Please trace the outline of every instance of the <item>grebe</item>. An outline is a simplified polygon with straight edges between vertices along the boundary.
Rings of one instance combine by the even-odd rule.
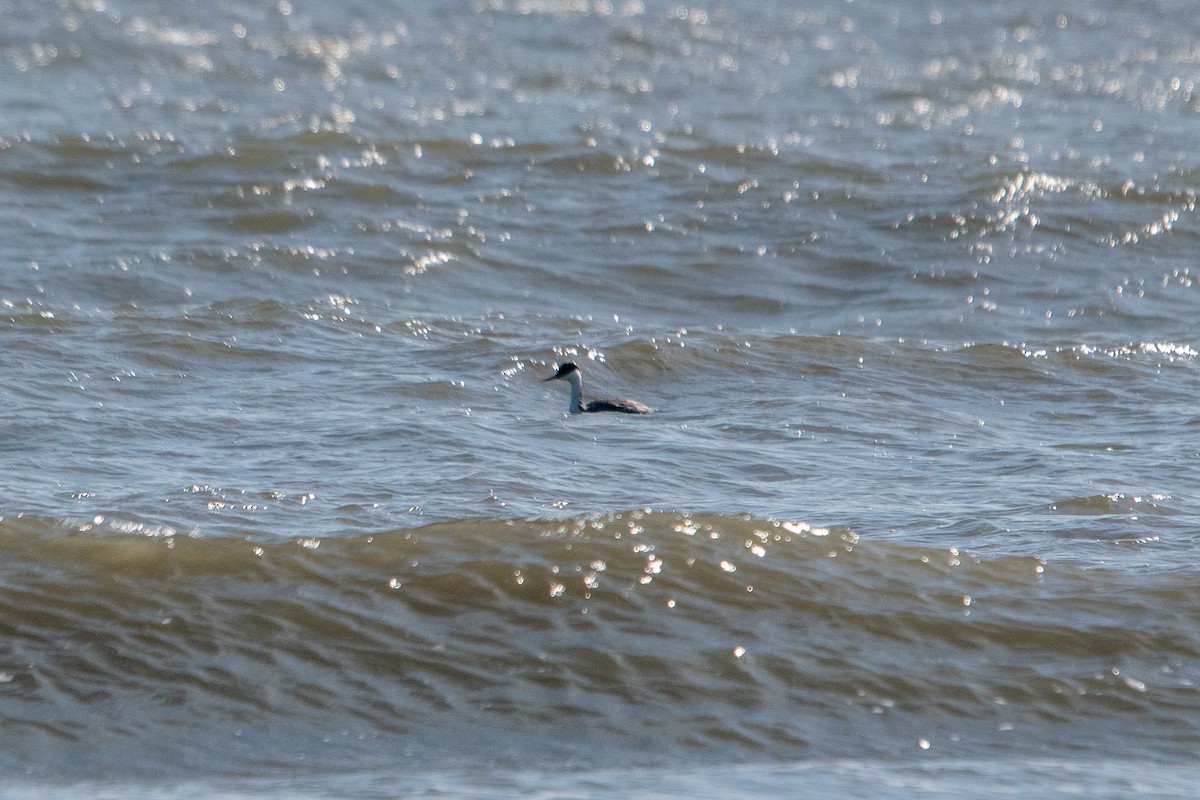
[[[571,390],[568,411],[573,414],[587,412],[614,412],[632,414],[651,414],[655,409],[636,401],[627,399],[607,399],[595,400],[584,405],[582,401],[582,381],[580,369],[574,363],[568,362],[560,365],[555,374],[542,381],[565,380],[570,384]]]

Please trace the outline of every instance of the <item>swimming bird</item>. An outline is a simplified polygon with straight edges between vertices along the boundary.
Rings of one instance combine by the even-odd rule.
[[[582,378],[580,369],[572,362],[567,362],[560,365],[555,374],[542,381],[566,380],[571,388],[568,410],[570,414],[589,412],[614,412],[632,414],[651,414],[654,409],[640,402],[628,399],[605,399],[595,400],[584,405],[582,401]]]

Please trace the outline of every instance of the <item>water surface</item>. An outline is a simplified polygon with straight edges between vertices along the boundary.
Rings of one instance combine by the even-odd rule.
[[[1001,789],[1042,796],[1190,796],[1199,733],[1197,553],[1200,367],[1196,326],[1198,31],[1186,3],[967,4],[566,2],[208,4],[7,1],[0,44],[0,204],[9,227],[0,245],[0,732],[9,796],[612,796],[990,796]],[[660,409],[651,417],[567,416],[565,386],[540,382],[564,359],[581,364],[588,393],[632,396]]]

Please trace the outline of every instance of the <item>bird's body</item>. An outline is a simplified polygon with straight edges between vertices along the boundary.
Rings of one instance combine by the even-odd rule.
[[[568,409],[569,413],[613,412],[631,414],[651,414],[654,409],[640,402],[628,399],[599,399],[584,404],[582,400],[582,379],[580,370],[574,363],[568,362],[559,366],[555,374],[543,381],[566,380],[572,389]]]

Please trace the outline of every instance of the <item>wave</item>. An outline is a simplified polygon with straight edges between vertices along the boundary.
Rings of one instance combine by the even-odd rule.
[[[547,763],[610,764],[649,754],[672,760],[719,750],[727,759],[823,757],[852,752],[879,757],[908,749],[919,735],[953,756],[1028,754],[1069,740],[1169,758],[1194,750],[1200,736],[1187,733],[1196,714],[1197,594],[1192,574],[1123,571],[862,539],[851,529],[749,517],[633,511],[558,520],[469,520],[349,537],[271,541],[206,537],[149,526],[53,522],[25,515],[0,522],[0,693],[5,711],[4,760],[77,774],[103,774],[132,743],[138,753],[128,774],[157,772],[168,752],[190,754],[168,759],[181,773],[209,768],[214,757],[231,770],[267,761],[343,768],[375,764],[398,750],[431,758],[473,756],[496,760],[536,751]]]

